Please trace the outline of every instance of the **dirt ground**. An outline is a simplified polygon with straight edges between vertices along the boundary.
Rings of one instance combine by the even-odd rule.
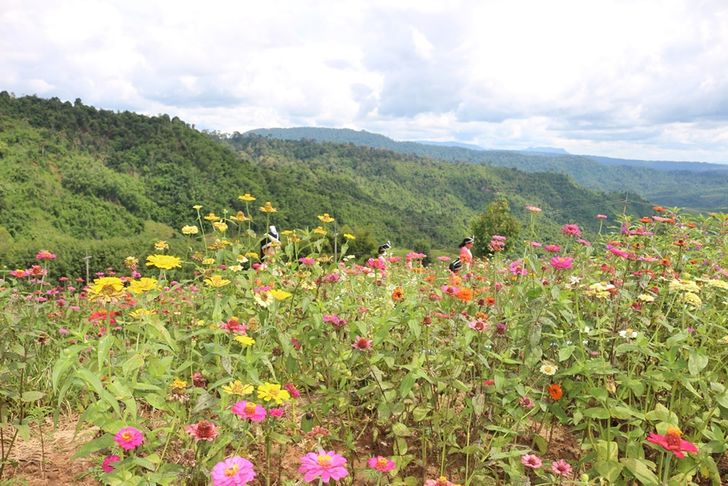
[[[35,427],[28,442],[18,436],[10,456],[11,464],[5,468],[10,474],[4,474],[4,479],[11,479],[10,484],[26,485],[30,486],[91,485],[98,484],[88,473],[90,469],[98,465],[96,458],[71,459],[79,446],[94,437],[98,429],[94,428],[82,430],[77,434],[75,428],[78,421],[74,418],[67,417],[61,419],[55,431],[52,422],[48,421],[44,429],[45,435],[43,448],[45,452],[41,458],[41,441]],[[6,447],[12,434],[13,430],[4,430]]]

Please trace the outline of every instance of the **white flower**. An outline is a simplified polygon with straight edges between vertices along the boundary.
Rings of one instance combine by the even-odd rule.
[[[627,328],[627,329],[619,331],[619,333],[620,337],[630,339],[636,338],[638,334],[636,330],[635,332],[632,328]]]
[[[549,362],[545,362],[541,365],[540,370],[540,372],[548,376],[553,376],[557,372],[558,368],[559,367]]]

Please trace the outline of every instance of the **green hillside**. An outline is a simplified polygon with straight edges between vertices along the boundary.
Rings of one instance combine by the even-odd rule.
[[[354,144],[387,149],[401,153],[410,154],[450,161],[460,161],[504,167],[510,167],[529,172],[556,172],[569,175],[579,184],[587,188],[603,191],[629,191],[662,205],[687,207],[699,210],[728,211],[728,167],[716,164],[674,163],[675,170],[668,170],[670,162],[651,162],[588,156],[528,153],[512,151],[474,150],[468,148],[395,141],[384,136],[363,131],[307,127],[296,128],[258,129],[248,132],[267,137],[290,140],[299,140],[303,139]]]
[[[100,110],[85,105],[30,97],[15,98],[7,93],[0,93],[0,261],[5,265],[27,264],[40,247],[58,251],[62,270],[80,275],[85,254],[91,256],[94,270],[118,264],[124,256],[149,253],[154,239],[172,239],[181,226],[194,220],[193,203],[220,214],[226,208],[245,209],[238,196],[246,191],[256,195],[259,203],[269,200],[280,209],[272,221],[281,229],[316,226],[316,215],[327,211],[354,230],[369,230],[378,239],[391,239],[396,246],[411,247],[418,241],[440,248],[452,248],[467,231],[473,216],[498,195],[507,196],[516,214],[522,216],[526,203],[544,207],[543,231],[547,233],[563,222],[577,222],[593,229],[595,213],[622,213],[624,195],[596,193],[577,187],[569,178],[558,174],[532,174],[513,169],[437,161],[352,145],[272,140],[255,136],[213,137],[165,115],[153,117]],[[649,206],[632,194],[628,210],[638,214],[646,212]],[[264,226],[256,210],[257,230]]]

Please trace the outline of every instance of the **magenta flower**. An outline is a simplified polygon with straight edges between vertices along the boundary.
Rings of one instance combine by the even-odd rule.
[[[524,267],[524,261],[519,259],[509,264],[509,270],[513,275],[520,276],[528,276],[528,269]]]
[[[346,467],[347,460],[333,451],[328,452],[321,450],[317,453],[308,453],[301,458],[301,464],[298,471],[303,474],[305,482],[313,482],[319,477],[323,483],[328,484],[330,479],[338,480],[348,475]]]
[[[31,274],[26,270],[22,269],[18,269],[9,272],[10,275],[16,278],[22,278],[26,277]]]
[[[581,235],[581,230],[578,225],[574,224],[567,224],[563,225],[561,230],[564,235],[575,237],[580,237]]]
[[[341,328],[347,324],[347,320],[342,318],[335,314],[325,314],[322,318],[323,322],[331,323],[335,328]]]
[[[301,394],[300,392],[293,383],[285,383],[284,387],[294,399],[300,398]]]
[[[521,457],[521,461],[523,465],[529,468],[536,469],[540,468],[542,465],[542,460],[538,456],[531,454],[527,454]]]
[[[299,262],[304,265],[311,266],[313,266],[316,262],[317,261],[313,258],[309,257],[301,257],[300,259],[299,257]]]
[[[113,472],[115,468],[114,469],[113,463],[121,461],[120,457],[116,455],[110,455],[105,457],[102,463],[102,468],[103,472],[108,473]]]
[[[211,477],[213,486],[232,486],[245,485],[252,481],[256,475],[252,463],[246,459],[236,456],[226,459],[216,464],[211,471]]]
[[[114,439],[119,446],[126,451],[134,449],[142,444],[144,440],[143,432],[133,427],[124,427],[117,432]]]
[[[626,251],[611,245],[607,245],[607,250],[613,254],[622,258],[628,258],[630,257],[630,253]]]
[[[262,422],[266,416],[266,412],[265,408],[252,402],[250,402],[243,400],[235,403],[232,407],[232,412],[242,419],[247,419],[253,422]]]
[[[669,452],[671,452],[677,457],[681,459],[685,457],[685,452],[694,453],[698,452],[696,445],[683,439],[682,440],[681,431],[675,427],[668,427],[665,435],[650,433],[647,438],[647,441],[660,446]]]
[[[570,464],[561,458],[560,460],[556,461],[552,463],[551,468],[552,473],[558,476],[569,476],[572,472],[572,468]]]
[[[609,217],[607,215],[603,214],[598,214],[597,213],[596,218],[601,220],[605,220]]]
[[[279,418],[283,417],[285,413],[285,409],[281,407],[277,407],[279,408],[271,408],[268,412],[270,416],[275,418]]]
[[[552,267],[556,270],[566,270],[572,268],[573,260],[574,258],[570,257],[557,256],[550,259],[550,263]]]
[[[352,344],[352,348],[364,351],[372,349],[372,340],[360,336],[356,336],[354,343]]]
[[[186,432],[192,436],[196,441],[213,441],[217,437],[218,433],[215,424],[206,420],[202,420],[197,423],[189,425],[186,429]]]
[[[56,258],[56,254],[49,252],[51,251],[45,250],[41,250],[35,255],[36,260],[55,260]]]
[[[562,248],[558,245],[546,245],[543,247],[547,252],[558,253],[561,249]]]
[[[396,467],[396,463],[389,459],[382,456],[376,456],[378,457],[373,457],[368,460],[368,464],[369,468],[385,473],[394,470]]]

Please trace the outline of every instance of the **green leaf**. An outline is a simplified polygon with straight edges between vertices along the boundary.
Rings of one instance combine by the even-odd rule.
[[[43,392],[37,391],[27,391],[29,392],[24,392],[21,397],[22,402],[33,402],[39,400],[45,395]]]
[[[392,427],[392,431],[396,437],[404,437],[411,436],[412,434],[406,425],[402,423],[398,422],[399,423],[395,423]]]
[[[98,362],[98,369],[101,370],[104,368],[104,364],[108,358],[109,354],[111,348],[114,343],[115,337],[111,334],[107,334],[99,340],[98,345],[98,356],[97,354]]]
[[[688,361],[688,370],[692,376],[696,376],[708,365],[709,359],[703,352],[696,349],[692,349],[690,353]]]
[[[631,458],[624,458],[620,461],[634,477],[642,484],[648,486],[656,486],[660,483],[658,477],[650,469],[644,461]]]
[[[559,350],[558,357],[559,362],[562,362],[567,360],[573,353],[575,349],[575,345],[571,345],[562,348]]]
[[[624,468],[624,466],[618,462],[610,460],[611,461],[602,461],[595,463],[594,468],[598,473],[600,477],[610,482],[610,483],[614,483],[619,477],[621,473]]]
[[[584,410],[583,415],[586,417],[600,419],[606,419],[610,418],[610,412],[606,408],[598,407],[594,407]]]

